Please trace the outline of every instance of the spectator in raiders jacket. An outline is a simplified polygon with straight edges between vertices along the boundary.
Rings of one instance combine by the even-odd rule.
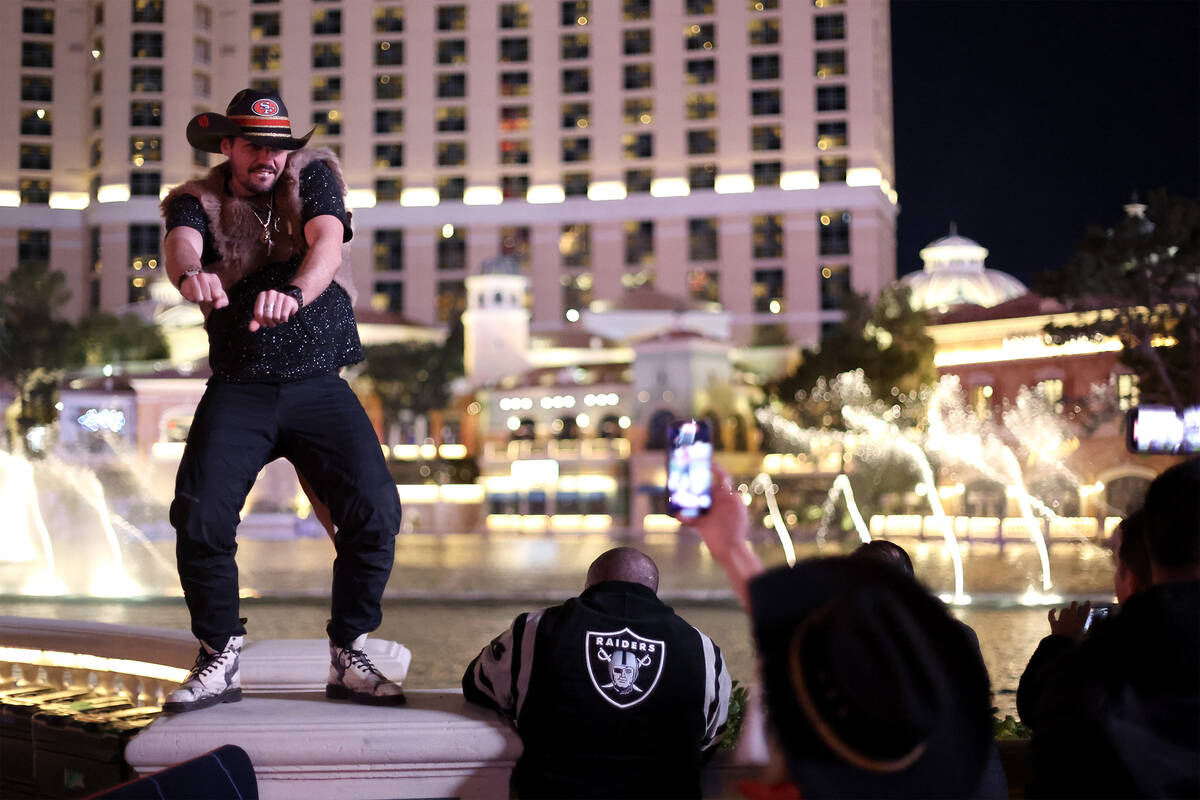
[[[658,570],[652,559],[635,549],[624,547],[606,551],[590,565],[583,594],[560,605],[518,615],[512,626],[483,649],[466,670],[462,683],[466,699],[496,709],[515,723],[525,748],[514,772],[514,787],[519,797],[699,797],[701,766],[725,729],[731,683],[720,650],[711,639],[678,616],[657,598]]]

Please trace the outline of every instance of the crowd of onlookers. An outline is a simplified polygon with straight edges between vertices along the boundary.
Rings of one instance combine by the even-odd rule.
[[[752,800],[809,797],[919,797],[1002,798],[1012,793],[1032,797],[1200,797],[1200,458],[1172,466],[1151,483],[1142,509],[1123,520],[1113,539],[1116,605],[1107,616],[1087,603],[1049,612],[1050,634],[1040,643],[1020,681],[1017,710],[1032,732],[1030,785],[1008,786],[993,737],[990,683],[974,632],[917,582],[906,551],[890,542],[873,541],[848,556],[808,560],[792,568],[765,569],[748,543],[749,513],[726,473],[716,466],[712,509],[689,524],[700,534],[748,612],[755,640],[776,768],[738,789]],[[526,746],[515,773],[514,788],[519,797],[697,797],[701,765],[713,751],[727,720],[731,684],[718,646],[657,599],[658,572],[652,560],[632,548],[617,548],[592,564],[583,594],[561,605],[522,615],[474,659],[462,681],[467,698],[496,708],[513,720]]]

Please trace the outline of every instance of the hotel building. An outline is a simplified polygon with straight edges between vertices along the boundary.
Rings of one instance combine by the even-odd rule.
[[[311,146],[329,147],[341,156],[355,225],[353,256],[361,310],[389,311],[425,325],[445,323],[465,308],[465,278],[490,256],[513,255],[530,281],[526,302],[533,332],[554,335],[596,301],[617,301],[625,288],[650,285],[669,296],[719,302],[730,315],[733,340],[740,344],[815,341],[848,290],[873,293],[895,278],[895,220],[888,4],[871,0],[419,0],[14,0],[0,9],[13,46],[0,55],[0,91],[15,138],[0,149],[0,278],[22,261],[44,261],[66,274],[73,294],[67,315],[116,310],[145,296],[161,267],[160,194],[220,161],[188,146],[183,133],[194,113],[222,109],[244,85],[281,92],[297,134],[316,128]]]

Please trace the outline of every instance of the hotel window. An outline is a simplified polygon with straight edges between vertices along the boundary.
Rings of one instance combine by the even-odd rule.
[[[207,169],[209,164],[209,156],[210,154],[204,151],[192,148],[192,165],[200,168]]]
[[[403,144],[399,143],[375,144],[375,156],[374,165],[376,169],[395,168],[404,167],[403,150]]]
[[[784,271],[780,269],[761,269],[753,271],[753,282],[752,295],[755,313],[779,313],[783,310],[784,294]]]
[[[378,134],[401,133],[404,129],[404,109],[377,109],[374,113],[374,132]]]
[[[51,170],[51,149],[49,145],[39,145],[21,144],[19,150],[19,169],[26,170]]]
[[[22,75],[21,80],[21,101],[40,101],[49,102],[53,100],[53,79],[49,76],[36,76]]]
[[[690,218],[688,222],[689,230],[689,261],[715,261],[719,256],[717,218]]]
[[[404,76],[398,73],[389,75],[387,74],[378,75],[375,84],[375,99],[380,100],[395,100],[402,99],[404,95]]]
[[[130,175],[130,196],[147,196],[158,197],[161,189],[161,172],[139,171],[134,170]]]
[[[467,44],[465,39],[442,39],[437,42],[437,64],[442,65],[464,64],[467,60]]]
[[[89,165],[92,169],[98,167],[102,161],[103,153],[103,143],[101,139],[96,139],[91,142],[89,150]]]
[[[591,226],[587,224],[571,224],[562,226],[558,245],[562,265],[568,267],[587,267],[591,265]]]
[[[466,184],[466,180],[465,176],[441,176],[437,178],[437,188],[440,200],[461,200],[465,192]]]
[[[386,312],[403,313],[404,285],[402,281],[381,281],[374,284],[370,303],[372,310]]]
[[[128,236],[130,264],[136,272],[145,268],[153,269],[157,268],[160,252],[160,242],[161,230],[158,224],[131,224],[128,228]]]
[[[24,136],[52,136],[52,112],[45,109],[22,109],[20,113],[20,134]]]
[[[203,72],[193,72],[193,93],[199,97],[209,97],[211,93],[211,81],[209,75]]]
[[[91,123],[92,130],[97,130],[102,127],[103,119],[103,110],[102,106],[95,106],[92,108]]]
[[[374,231],[374,268],[376,272],[397,271],[404,270],[404,232],[400,229],[379,228]]]
[[[135,0],[132,4],[132,16],[131,21],[135,23],[163,23],[164,19],[164,0]]]
[[[834,14],[818,15],[814,17],[814,36],[817,41],[845,40],[845,14]]]
[[[820,268],[820,306],[822,310],[837,310],[843,307],[844,301],[851,293],[850,265],[846,264],[823,264]]]
[[[686,274],[686,278],[689,297],[694,300],[702,302],[720,302],[720,288],[719,273],[713,270],[691,269]]]
[[[51,230],[21,229],[18,232],[18,264],[23,266],[48,265],[50,260]]]
[[[525,174],[517,175],[503,175],[500,179],[500,188],[503,199],[524,199],[529,189],[529,177]]]
[[[653,133],[642,133],[640,134],[623,134],[621,140],[624,159],[640,159],[653,157]]]
[[[590,103],[565,103],[561,105],[561,127],[564,129],[587,128],[589,123]]]
[[[404,62],[404,50],[403,41],[399,40],[378,41],[375,53],[375,66],[402,66]]]
[[[337,9],[318,9],[313,12],[312,19],[312,35],[335,35],[341,33],[341,11]]]
[[[642,266],[654,264],[655,259],[654,236],[654,222],[649,220],[642,221],[629,221],[624,223],[624,263],[628,266]]]
[[[19,194],[21,204],[49,204],[50,184],[48,180],[27,178],[19,180]]]
[[[716,93],[708,93],[696,93],[688,95],[685,102],[686,118],[690,120],[707,119],[717,117],[717,102]]]
[[[378,33],[393,33],[404,32],[404,11],[402,7],[376,7],[374,11],[374,30]]]
[[[817,86],[816,107],[817,112],[832,111],[842,111],[846,110],[847,103],[846,86]]]
[[[446,226],[442,231],[437,241],[437,270],[453,270],[466,268],[466,241],[467,233],[465,228]]]
[[[763,55],[751,55],[749,61],[750,80],[774,80],[780,78],[780,57],[775,54],[765,54]]]
[[[93,95],[99,95],[102,93],[103,81],[103,72],[95,72],[92,77],[92,91]]]
[[[437,285],[436,310],[437,321],[444,323],[449,323],[460,319],[462,314],[466,307],[466,293],[464,281],[458,280],[453,281],[439,281]]]
[[[711,15],[715,13],[715,0],[684,0],[684,14],[692,16]]]
[[[650,19],[652,15],[652,0],[623,0],[622,5],[622,18],[624,22],[637,21],[641,21]]]
[[[500,251],[502,255],[512,256],[521,262],[523,270],[528,268],[531,253],[530,230],[529,226],[503,226],[500,230]]]
[[[709,189],[713,189],[715,185],[715,179],[717,172],[716,164],[712,163],[705,163],[703,164],[693,165],[688,167],[688,176],[689,188],[692,190]]]
[[[161,67],[133,66],[131,70],[131,81],[130,90],[135,93],[152,92],[163,92],[163,71]]]
[[[529,61],[529,38],[521,37],[519,38],[502,38],[500,41],[500,63],[521,63]]]
[[[341,78],[336,76],[313,76],[312,81],[311,97],[313,102],[332,102],[341,100]],[[375,90],[378,96],[379,88],[378,83]]]
[[[647,63],[639,64],[626,64],[623,69],[623,85],[625,90],[650,89],[653,85],[653,69],[651,64]]]
[[[436,161],[438,166],[460,166],[465,165],[466,161],[467,144],[464,140],[439,141],[436,145]]]
[[[561,93],[565,94],[578,93],[587,93],[590,89],[590,72],[588,68],[579,68],[575,69],[565,69],[561,71]]]
[[[994,391],[992,385],[976,385],[969,388],[969,403],[977,418],[984,420],[988,419],[991,415],[991,404]]]
[[[752,168],[753,182],[756,187],[778,187],[782,170],[782,163],[778,161],[767,161],[765,162],[752,162]]]
[[[775,125],[773,126],[756,126],[751,128],[751,150],[756,151],[776,151],[782,149],[781,126]]]
[[[281,66],[281,46],[277,44],[270,44],[266,45],[252,45],[250,60],[252,69],[260,71],[278,71]]]
[[[130,105],[130,126],[135,127],[162,127],[162,102],[157,101],[133,101]]]
[[[466,89],[467,77],[465,73],[446,73],[437,76],[436,89],[436,96],[439,98],[460,98],[466,96]]]
[[[250,78],[250,87],[256,91],[264,93],[272,93],[279,94],[280,88],[280,79],[276,76],[259,76]]]
[[[280,16],[279,12],[259,12],[251,14],[251,28],[250,32],[251,40],[258,40],[265,38],[278,37],[281,31]]]
[[[845,183],[849,159],[842,157],[822,156],[818,162],[818,175],[819,183]]]
[[[631,169],[625,171],[624,176],[625,189],[628,194],[639,193],[649,193],[653,179],[653,171],[649,169]]]
[[[1037,382],[1036,387],[1040,392],[1042,397],[1048,408],[1056,413],[1062,413],[1064,406],[1063,393],[1064,395],[1064,383],[1062,379],[1055,378],[1053,379],[1047,379]]]
[[[499,89],[501,96],[512,97],[528,95],[530,86],[529,73],[525,71],[517,71],[513,72],[501,72],[499,79]]]
[[[339,136],[341,133],[340,112],[336,110],[321,110],[312,112],[312,124],[315,136],[320,137]]]
[[[822,79],[829,77],[844,75],[846,71],[846,63],[845,50],[818,50],[815,54],[815,76]]]
[[[528,130],[530,123],[530,115],[529,106],[525,105],[518,106],[502,106],[499,111],[500,121],[499,126],[501,131],[506,132]]]
[[[589,11],[589,4],[588,0],[564,0],[560,5],[560,25],[565,26],[586,25]]]
[[[506,165],[512,165],[525,164],[529,163],[529,144],[528,140],[506,140],[499,141],[499,153],[500,163]]]
[[[1118,405],[1120,410],[1125,411],[1139,405],[1139,388],[1137,374],[1116,374],[1115,381]]]
[[[685,48],[690,51],[701,50],[712,50],[715,46],[715,25],[711,23],[695,24],[688,26],[685,32]]]
[[[625,55],[631,55],[648,54],[652,52],[652,31],[648,28],[642,28],[640,29],[632,29],[624,31],[623,36],[623,51]]]
[[[686,61],[685,74],[685,82],[694,85],[716,83],[716,63],[715,59],[708,58],[706,59],[691,59]]]
[[[819,150],[848,146],[848,138],[847,123],[843,121],[817,122],[817,138],[816,144]]]
[[[377,202],[399,202],[403,189],[403,182],[401,178],[395,177],[388,177],[386,178],[377,178],[374,182],[375,194]]]
[[[566,137],[561,140],[561,161],[565,163],[586,161],[590,160],[590,139],[587,137]]]
[[[529,27],[530,7],[529,2],[519,2],[517,3],[501,3],[498,12],[498,24],[501,29],[521,29]]]
[[[823,8],[833,6],[838,6],[845,5],[845,0],[812,0],[812,5],[816,8]]]
[[[564,172],[562,175],[562,184],[565,196],[586,196],[588,191],[590,180],[590,172]]]
[[[133,166],[140,166],[147,161],[158,162],[162,160],[161,147],[161,136],[145,137],[136,135],[130,137],[130,158]]]
[[[53,44],[49,42],[34,42],[24,41],[22,45],[21,67],[48,68],[53,67]]]
[[[780,215],[756,215],[752,217],[753,235],[752,256],[756,259],[773,259],[782,258],[784,252],[782,219]]]
[[[452,6],[437,6],[436,26],[438,31],[459,31],[466,30],[467,24],[467,7],[463,5],[456,5]]]
[[[780,33],[779,20],[775,18],[761,19],[751,21],[748,27],[749,44],[753,46],[772,45],[780,44]]]
[[[848,210],[827,210],[819,212],[818,216],[819,228],[819,255],[845,255],[850,253],[850,229],[851,215]]]
[[[750,113],[755,116],[764,115],[776,115],[781,113],[781,95],[779,89],[759,90],[751,92],[750,105]]]
[[[436,120],[436,128],[438,132],[461,132],[466,130],[467,109],[462,106],[445,106],[437,108],[435,112]]]
[[[54,34],[54,9],[42,8],[22,8],[22,32],[28,34]]]
[[[580,310],[587,309],[590,305],[594,296],[593,292],[594,284],[593,278],[590,272],[561,275],[560,282],[563,288],[562,295],[562,306],[566,319],[573,321],[578,319],[577,315]]]
[[[589,57],[590,53],[590,38],[588,34],[565,34],[561,36],[560,55],[562,60],[570,60],[585,59]]]
[[[211,64],[211,42],[207,39],[198,38],[194,40],[194,55],[193,60],[195,64],[206,65]]]
[[[753,12],[760,12],[770,10],[778,10],[780,0],[748,0],[748,9]]]
[[[712,154],[717,152],[717,135],[715,129],[700,129],[698,130],[689,130],[686,135],[687,151],[688,155],[707,154]]]

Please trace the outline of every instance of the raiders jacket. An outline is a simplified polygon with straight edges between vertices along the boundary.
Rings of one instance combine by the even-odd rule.
[[[496,709],[513,721],[525,747],[514,773],[514,786],[519,797],[699,797],[699,772],[703,759],[719,740],[726,723],[731,682],[720,651],[710,638],[677,616],[650,588],[637,584],[610,580],[593,586],[562,605],[519,615],[511,627],[483,649],[467,668],[462,684],[466,699]]]

